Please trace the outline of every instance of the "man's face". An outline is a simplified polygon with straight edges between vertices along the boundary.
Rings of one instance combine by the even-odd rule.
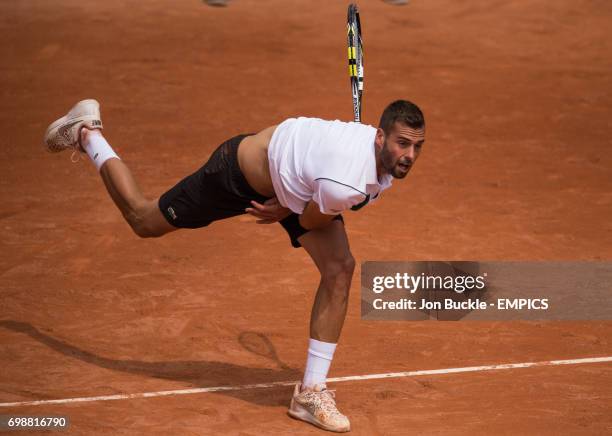
[[[383,171],[390,174],[395,178],[400,179],[405,177],[408,173],[418,157],[425,139],[424,128],[414,129],[401,122],[396,122],[387,136],[380,127],[377,132],[376,142],[380,150],[380,164]]]

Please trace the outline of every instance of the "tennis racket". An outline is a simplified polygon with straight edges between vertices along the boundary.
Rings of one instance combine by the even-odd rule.
[[[352,3],[348,8],[347,22],[348,45],[348,51],[349,73],[351,84],[353,102],[354,118],[354,122],[361,122],[361,116],[362,98],[364,74],[363,71],[363,51],[359,11],[357,5]]]

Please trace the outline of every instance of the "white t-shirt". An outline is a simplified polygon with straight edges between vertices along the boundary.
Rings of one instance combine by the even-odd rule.
[[[278,125],[271,139],[268,150],[270,172],[275,192],[280,204],[296,213],[301,214],[310,200],[314,200],[320,207],[320,211],[325,214],[338,214],[347,209],[356,210],[368,203],[376,201],[381,191],[391,186],[392,175],[387,174],[378,179],[377,175],[374,143],[376,131],[374,127],[354,122],[328,121],[316,118],[289,118]]]

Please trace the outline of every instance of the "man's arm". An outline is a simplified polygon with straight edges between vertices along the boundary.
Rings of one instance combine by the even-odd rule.
[[[315,180],[313,196],[306,206],[299,218],[300,225],[306,229],[310,230],[324,227],[330,223],[334,218],[344,210],[350,209],[354,205],[362,201],[365,196],[362,192],[348,185],[329,179],[322,178]]]
[[[253,199],[250,204],[254,207],[244,209],[247,212],[259,219],[255,222],[258,224],[269,224],[280,221],[292,213],[290,209],[286,208],[281,205],[276,197],[269,198],[262,204],[256,202]]]
[[[302,213],[299,217],[299,222],[301,226],[308,230],[311,230],[325,227],[333,220],[336,215],[331,215],[320,212],[320,208],[318,204],[314,201],[310,200]]]

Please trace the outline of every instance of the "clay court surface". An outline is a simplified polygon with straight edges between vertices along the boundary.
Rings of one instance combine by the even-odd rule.
[[[90,162],[70,163],[70,154],[48,155],[40,144],[46,126],[83,97],[100,100],[107,139],[132,170],[146,194],[154,198],[201,165],[220,142],[238,133],[256,131],[295,115],[352,120],[352,105],[346,65],[345,1],[234,0],[228,8],[211,8],[198,1],[94,2],[41,0],[0,2],[0,164],[1,174],[0,404],[299,380],[305,363],[310,306],[320,277],[304,250],[292,249],[280,225],[256,225],[250,216],[237,217],[200,230],[175,232],[160,239],[137,239],[114,206]],[[366,52],[364,122],[375,124],[384,105],[397,98],[411,99],[422,107],[427,119],[427,141],[419,161],[407,179],[395,183],[378,204],[344,216],[356,261],[374,260],[610,260],[612,256],[612,92],[612,3],[594,0],[555,1],[415,0],[403,8],[372,0],[360,3]],[[612,363],[603,362],[333,383],[341,410],[351,418],[354,435],[446,434],[603,434],[612,432]],[[354,278],[348,317],[330,375],[335,377],[496,364],[612,356],[612,322],[361,322],[359,266]],[[72,434],[323,434],[318,429],[285,416],[292,387],[276,386],[147,398],[0,407],[0,414],[69,415]]]

